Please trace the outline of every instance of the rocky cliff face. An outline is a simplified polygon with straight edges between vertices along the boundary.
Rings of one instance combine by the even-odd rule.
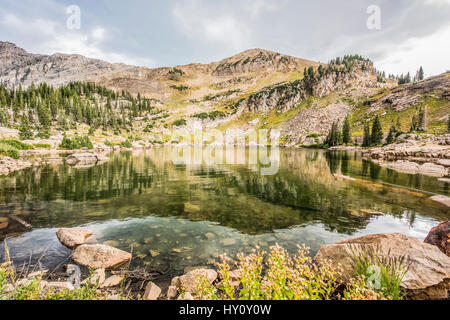
[[[342,90],[350,84],[361,87],[376,87],[377,83],[375,75],[376,73],[374,66],[371,62],[359,61],[357,60],[353,62],[353,71],[349,72],[331,72],[323,76],[308,82],[307,85],[313,97],[323,97],[334,91]]]
[[[309,61],[304,60],[285,55],[274,52],[258,49],[252,49],[227,59],[221,61],[214,70],[212,74],[215,76],[224,77],[247,73],[272,71],[285,72],[296,70],[296,69],[301,70],[299,67],[302,65],[311,65]],[[318,66],[318,62],[312,65]]]
[[[379,110],[384,107],[387,107],[395,111],[402,111],[408,108],[423,102],[425,96],[430,95],[436,98],[446,99],[450,101],[450,71],[441,75],[431,77],[420,82],[403,85],[388,93],[380,98],[370,101],[370,107],[369,112],[374,112]]]
[[[239,101],[235,108],[244,109],[250,112],[265,112],[277,108],[280,113],[291,109],[301,100],[306,98],[307,94],[303,81],[298,80],[291,83],[285,83],[265,88],[259,92],[253,94],[246,98]]]
[[[97,81],[100,77],[104,77],[122,71],[133,71],[134,67],[129,66],[122,64],[112,64],[99,60],[91,59],[78,55],[55,54],[50,56],[29,53],[13,44],[6,42],[0,42],[0,82],[2,82],[8,87],[17,87],[20,85],[24,87],[30,86],[33,82],[36,83],[46,82],[51,85],[58,86],[74,81]]]
[[[308,95],[315,97],[321,98],[335,91],[343,90],[350,85],[366,87],[377,87],[377,83],[373,63],[357,61],[354,64],[354,69],[350,72],[343,72],[339,71],[333,72],[319,76],[289,82],[267,87],[260,91],[251,95],[247,98],[241,100],[237,105],[238,110],[244,108],[251,112],[263,112],[275,109],[281,113],[290,110],[296,106],[301,100],[306,99]]]

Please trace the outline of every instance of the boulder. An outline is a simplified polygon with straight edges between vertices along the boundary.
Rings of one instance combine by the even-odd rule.
[[[436,227],[431,230],[426,238],[424,242],[433,245],[437,246],[443,253],[450,257],[450,221],[447,221],[440,224]]]
[[[450,207],[450,197],[442,195],[437,195],[430,198],[432,200],[440,203],[447,206],[448,207]]]
[[[450,167],[450,159],[440,159],[436,162],[440,165],[446,167]]]
[[[76,153],[71,155],[66,158],[66,162],[70,165],[79,165],[77,166],[90,165],[95,164],[99,162],[105,162],[109,160],[109,158],[105,157],[106,156],[90,153]]]
[[[191,293],[187,292],[182,294],[178,297],[177,301],[178,300],[182,300],[189,301],[187,300],[194,301],[194,298]]]
[[[419,168],[420,168],[419,164],[412,162],[400,160],[393,163],[381,164],[383,166],[400,171],[410,173],[415,173],[419,172]]]
[[[180,277],[179,277],[178,281],[173,281],[174,283],[179,282],[179,286],[177,286],[181,289],[180,291],[194,292],[197,287],[197,282],[202,279],[207,279],[212,284],[217,278],[217,271],[210,269],[197,269],[192,271],[191,271]]]
[[[85,244],[87,240],[93,233],[91,230],[78,228],[62,228],[58,230],[56,234],[60,242],[67,247],[71,249],[73,249],[77,247],[78,246]]]
[[[161,293],[161,289],[156,285],[152,282],[149,282],[146,288],[144,295],[144,300],[158,300],[158,297],[159,299]]]
[[[421,173],[425,173],[438,176],[441,177],[445,176],[447,171],[445,167],[441,165],[437,165],[433,163],[425,163],[419,167],[419,172]]]
[[[101,284],[100,288],[104,288],[113,287],[119,286],[123,279],[123,277],[118,275],[114,275],[108,278]]]
[[[80,265],[88,267],[94,269],[98,269],[103,268],[107,270],[112,270],[117,268],[123,265],[131,260],[132,256],[130,253],[111,247],[104,245],[98,245],[82,245],[76,248],[74,252],[72,257],[75,262]]]
[[[56,291],[63,291],[67,290],[71,291],[75,289],[73,285],[71,283],[67,282],[49,282],[45,284],[48,289],[52,289]]]
[[[167,297],[168,299],[172,299],[176,298],[178,294],[178,290],[176,286],[169,286],[167,293]]]
[[[104,267],[99,269],[96,269],[93,273],[92,278],[91,276],[90,283],[93,284],[97,284],[100,286],[105,282],[105,278],[106,276]],[[84,285],[88,282],[86,281],[90,278],[87,278],[81,282],[81,285]]]
[[[8,227],[9,223],[7,218],[3,220],[2,219],[4,218],[0,218],[0,230],[5,229]]]
[[[339,280],[347,283],[354,275],[354,266],[353,259],[354,253],[363,250],[372,250],[379,253],[380,257],[389,258],[396,258],[400,259],[404,256],[405,262],[409,269],[402,282],[401,286],[408,292],[409,298],[414,299],[447,299],[450,288],[450,258],[444,254],[435,246],[421,242],[415,238],[409,237],[402,234],[375,234],[359,238],[341,241],[335,244],[322,246],[314,259],[315,262],[320,264],[329,261],[334,265],[340,265],[342,268],[342,273]]]

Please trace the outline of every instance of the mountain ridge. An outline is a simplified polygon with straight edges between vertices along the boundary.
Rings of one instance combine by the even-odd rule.
[[[207,64],[194,63],[172,67],[151,68],[109,63],[101,60],[88,58],[78,55],[54,54],[50,56],[29,53],[12,43],[0,42],[0,82],[8,87],[29,86],[33,83],[44,83],[57,87],[74,82],[92,82],[117,92],[126,99],[130,109],[125,116],[121,114],[119,102],[109,102],[110,112],[104,121],[114,123],[116,118],[125,118],[138,132],[150,127],[168,137],[171,128],[192,132],[199,128],[244,131],[250,129],[279,129],[282,133],[282,140],[286,146],[304,145],[310,136],[325,137],[334,122],[342,123],[346,117],[350,117],[356,136],[362,135],[362,127],[377,115],[381,117],[383,128],[387,132],[396,117],[401,117],[402,126],[407,130],[416,109],[429,103],[431,127],[443,130],[446,113],[449,108],[449,79],[446,74],[430,78],[413,84],[399,85],[395,79],[385,78],[376,70],[372,61],[357,55],[334,59],[327,64],[311,61],[257,48],[247,50],[227,58]],[[145,115],[134,118],[133,106],[139,102],[136,97],[146,98]],[[152,112],[163,113],[164,118],[154,122]],[[96,102],[104,109],[107,102],[104,96]]]

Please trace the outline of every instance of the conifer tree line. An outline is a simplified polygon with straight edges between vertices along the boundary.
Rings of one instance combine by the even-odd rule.
[[[332,146],[347,145],[352,142],[351,135],[351,126],[348,116],[344,121],[341,132],[338,122],[334,122],[328,135],[325,141],[325,145],[332,147]],[[371,123],[367,121],[364,125],[364,131],[362,147],[369,147],[382,145],[384,141],[384,134],[379,115],[377,115]],[[415,114],[412,118],[410,132],[426,132],[428,128],[427,106],[422,106],[417,109]],[[397,137],[403,133],[400,117],[397,117],[396,123],[391,125],[385,144],[390,144],[395,143]],[[447,130],[450,134],[450,115],[447,123],[448,128]]]
[[[407,83],[416,82],[424,80],[425,76],[424,70],[422,66],[421,66],[413,77],[410,76],[412,75],[408,72],[406,75],[402,74],[396,77],[394,77],[392,78],[398,80],[399,85]]]
[[[342,129],[342,132],[339,128],[339,122],[337,121],[333,123],[330,131],[325,141],[325,144],[331,147],[336,146],[342,145],[343,144],[347,145],[351,143],[351,128],[349,118],[347,117],[344,121]]]
[[[427,108],[426,106],[424,107],[420,107],[420,108],[416,110],[416,112],[412,118],[410,132],[423,132],[427,131],[427,125],[428,119],[427,112]]]
[[[306,68],[304,70],[304,79],[307,81],[316,81],[321,79],[325,76],[333,73],[338,74],[345,74],[349,73],[353,71],[355,66],[355,61],[359,61],[369,63],[371,63],[371,61],[359,55],[346,55],[346,56],[333,59],[325,66],[321,65],[316,69],[312,67]],[[366,70],[367,68],[366,64],[362,65],[363,70]]]
[[[123,91],[119,93],[90,82],[72,82],[56,89],[44,83],[37,85],[32,84],[28,89],[17,88],[9,89],[0,83],[0,125],[12,128],[18,128],[22,139],[29,139],[33,137],[32,130],[39,131],[38,136],[44,137],[49,135],[50,129],[54,126],[63,131],[71,129],[76,129],[79,124],[89,125],[92,131],[101,128],[105,130],[111,129],[119,131],[123,129],[129,130],[135,118],[144,116],[152,112],[151,99],[141,98],[139,93],[135,99],[129,92]]]

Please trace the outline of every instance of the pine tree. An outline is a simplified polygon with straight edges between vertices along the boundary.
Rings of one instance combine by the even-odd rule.
[[[447,132],[450,133],[450,115],[448,115],[447,128]]]
[[[351,141],[351,131],[349,119],[347,116],[346,118],[343,125],[342,136],[342,143],[348,145]]]
[[[389,133],[389,134],[386,140],[386,144],[391,144],[395,142],[396,128],[393,126],[391,126]]]
[[[374,121],[372,126],[371,143],[373,145],[378,145],[382,143],[383,139],[383,133],[381,123],[378,115],[377,115]]]
[[[370,147],[371,145],[370,127],[368,123],[366,123],[364,127],[364,133],[363,142],[362,146],[365,147]]]
[[[414,115],[411,120],[411,125],[410,132],[416,132],[417,130],[417,115]]]
[[[427,106],[426,106],[422,109],[421,109],[419,117],[420,129],[420,131],[426,132],[427,130],[428,125],[427,121]]]
[[[19,135],[21,140],[27,140],[32,138],[33,136],[33,134],[29,126],[28,117],[24,115],[22,118],[21,125],[19,129]]]
[[[341,135],[338,127],[338,123],[336,121],[332,126],[326,140],[326,144],[331,147],[340,145],[341,143]]]
[[[397,132],[402,132],[401,121],[400,122],[400,117],[397,117],[397,121],[396,126],[395,128]]]
[[[424,79],[425,77],[423,67],[421,66],[419,70],[419,81],[425,80]]]

